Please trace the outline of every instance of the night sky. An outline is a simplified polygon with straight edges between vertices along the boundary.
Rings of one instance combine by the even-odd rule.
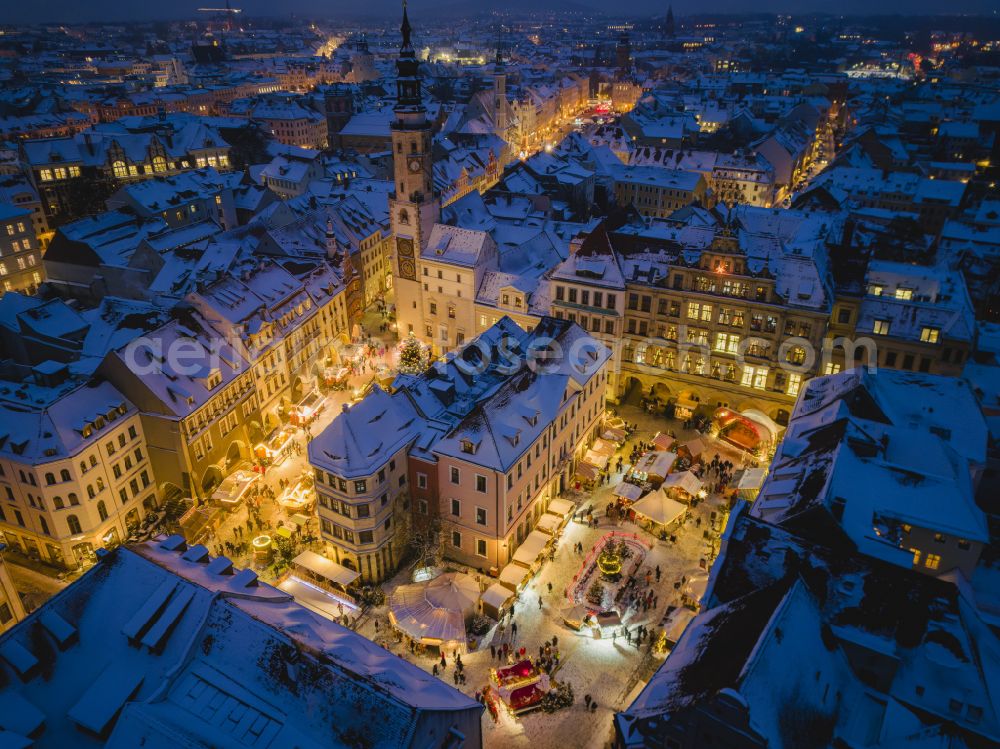
[[[34,2],[16,2],[12,0],[0,0],[0,22],[107,21],[194,17],[199,6],[224,5],[224,0],[175,0],[169,4],[137,0],[38,0]],[[837,11],[846,14],[896,13],[911,14],[958,13],[997,14],[997,0],[952,0],[945,5],[936,0],[841,0],[835,6]],[[233,7],[242,7],[247,15],[277,16],[297,13],[314,17],[358,17],[360,4],[343,0],[232,0]],[[680,0],[672,4],[677,15],[695,12],[790,12],[831,11],[831,3],[825,0],[718,0],[707,5],[697,0]],[[460,2],[453,0],[411,0],[411,11],[417,19],[423,11],[431,13],[435,10],[454,12],[456,8],[475,8],[485,10],[495,7],[513,8],[592,9],[607,9],[609,4],[600,0],[508,0],[502,3],[479,0]],[[400,3],[395,0],[367,0],[362,6],[367,17],[391,18],[399,14]],[[630,16],[666,14],[667,2],[660,0],[633,0],[628,4]]]

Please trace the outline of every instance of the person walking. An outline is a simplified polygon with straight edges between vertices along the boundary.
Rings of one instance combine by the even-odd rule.
[[[496,657],[496,648],[494,644],[490,644],[491,654],[491,659],[495,659]]]

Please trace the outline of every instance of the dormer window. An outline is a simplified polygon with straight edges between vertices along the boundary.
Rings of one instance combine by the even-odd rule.
[[[206,389],[212,390],[221,384],[222,378],[220,371],[212,371],[209,375],[206,381]]]
[[[475,454],[479,443],[468,439],[462,439],[461,442],[461,449],[463,453],[471,454]]]

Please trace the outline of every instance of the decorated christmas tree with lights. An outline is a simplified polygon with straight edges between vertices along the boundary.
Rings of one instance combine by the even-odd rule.
[[[425,350],[422,345],[411,332],[404,341],[400,344],[398,371],[404,374],[418,374],[425,370],[427,365],[427,358]]]

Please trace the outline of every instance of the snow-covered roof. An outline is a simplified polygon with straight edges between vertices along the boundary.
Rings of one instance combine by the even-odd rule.
[[[177,536],[115,550],[78,581],[53,598],[21,624],[0,636],[0,653],[14,648],[47,661],[45,677],[35,672],[19,679],[2,660],[5,677],[0,702],[17,697],[39,714],[45,729],[32,736],[36,747],[214,746],[234,749],[247,746],[298,746],[304,749],[350,744],[361,735],[374,747],[424,747],[428,740],[444,744],[451,727],[468,736],[478,736],[482,708],[475,701],[356,633],[297,604],[288,594],[259,581],[253,572],[215,563],[203,546],[187,548]],[[55,620],[76,635],[59,648],[52,646],[43,631]]]

